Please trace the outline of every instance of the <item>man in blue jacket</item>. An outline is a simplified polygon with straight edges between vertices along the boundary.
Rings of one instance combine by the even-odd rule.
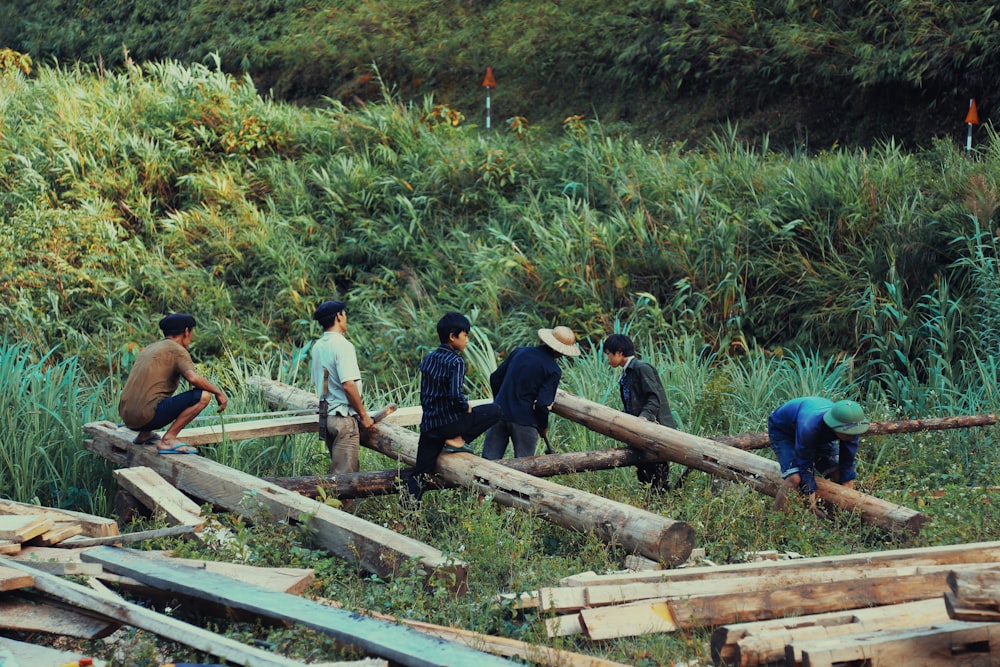
[[[856,475],[855,465],[859,436],[867,431],[870,425],[860,405],[850,400],[832,401],[819,397],[802,397],[788,401],[772,412],[768,420],[768,433],[771,446],[779,462],[783,482],[776,496],[775,508],[780,511],[786,506],[788,493],[795,488],[809,496],[811,511],[820,518],[825,518],[825,513],[816,506],[816,472],[853,490]]]

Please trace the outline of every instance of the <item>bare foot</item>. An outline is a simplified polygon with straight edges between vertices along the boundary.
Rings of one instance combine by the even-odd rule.
[[[460,448],[464,447],[465,443],[464,439],[461,436],[458,436],[445,440],[444,443],[447,446],[455,448]]]

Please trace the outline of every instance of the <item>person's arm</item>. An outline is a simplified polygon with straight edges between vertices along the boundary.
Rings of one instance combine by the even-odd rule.
[[[190,385],[198,389],[209,392],[214,395],[219,406],[218,412],[224,411],[228,403],[228,399],[225,393],[205,378],[192,369],[184,371],[183,376]]]
[[[554,370],[547,373],[537,394],[533,410],[533,414],[539,433],[543,434],[547,433],[550,412],[552,407],[561,377],[562,370],[557,367]]]
[[[343,381],[342,386],[349,406],[355,410],[360,418],[360,424],[362,428],[368,429],[374,427],[374,422],[370,415],[365,410],[357,384],[354,380]]]
[[[649,421],[658,422],[661,405],[661,398],[664,394],[663,388],[655,368],[645,363],[638,366],[639,378],[639,395],[637,399],[641,401],[641,405],[638,416]]]
[[[856,476],[855,464],[857,451],[860,439],[856,437],[849,441],[840,441],[839,454],[839,481],[843,486],[853,489]]]
[[[455,404],[464,412],[471,412],[471,407],[466,398],[463,391],[465,372],[465,362],[461,357],[457,357],[453,367],[448,388],[448,399]]]

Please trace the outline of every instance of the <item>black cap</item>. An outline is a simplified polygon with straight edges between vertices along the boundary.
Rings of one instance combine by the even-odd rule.
[[[175,313],[166,316],[160,320],[159,327],[165,336],[169,336],[181,334],[187,329],[193,329],[196,325],[196,321],[194,317],[185,313]]]
[[[315,311],[313,315],[313,319],[319,322],[322,327],[327,328],[333,324],[338,314],[345,310],[345,305],[342,301],[332,300],[328,300],[320,304]]]

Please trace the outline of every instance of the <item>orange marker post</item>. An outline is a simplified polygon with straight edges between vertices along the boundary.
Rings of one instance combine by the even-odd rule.
[[[493,72],[492,67],[488,66],[482,85],[482,86],[486,88],[486,128],[489,133],[491,126],[491,117],[490,92],[491,88],[495,88],[497,84]]]
[[[970,99],[970,106],[965,121],[968,126],[966,149],[968,154],[971,150],[972,144],[972,131],[973,125],[979,124],[979,119],[976,104],[974,99]]]

